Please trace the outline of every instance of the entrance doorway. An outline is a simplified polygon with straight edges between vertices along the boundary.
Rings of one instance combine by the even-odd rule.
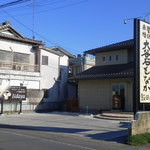
[[[123,84],[113,84],[112,87],[112,109],[115,110],[124,110],[124,103],[125,99],[124,101],[125,93],[125,85]]]

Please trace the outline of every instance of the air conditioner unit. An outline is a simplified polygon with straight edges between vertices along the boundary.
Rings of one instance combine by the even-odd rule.
[[[20,65],[15,65],[15,70],[22,70],[22,66]]]

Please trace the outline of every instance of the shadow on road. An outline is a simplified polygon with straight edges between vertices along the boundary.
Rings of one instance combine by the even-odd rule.
[[[1,128],[13,129],[28,130],[44,131],[49,132],[53,132],[68,133],[75,133],[88,131],[90,130],[82,129],[69,128],[65,128],[53,127],[49,127],[35,126],[26,126],[12,125],[1,124],[0,127]]]
[[[98,133],[94,134],[94,133],[89,134],[89,131],[92,131],[92,128],[91,130],[89,129],[84,129],[68,128],[54,127],[50,127],[34,126],[28,126],[16,125],[0,124],[0,129],[8,129],[25,130],[32,130],[39,131],[52,132],[59,133],[74,134],[83,135],[84,133],[84,137],[85,137],[96,140],[101,140],[114,142],[121,143],[125,143],[125,142],[127,138],[127,129],[125,129],[117,131],[106,131],[102,133]]]
[[[108,141],[120,143],[125,143],[127,139],[127,130],[121,130],[119,131],[112,131],[98,134],[94,134],[86,135],[89,137],[93,139],[100,140]]]

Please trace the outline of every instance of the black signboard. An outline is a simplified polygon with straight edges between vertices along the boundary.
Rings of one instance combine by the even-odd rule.
[[[22,86],[11,86],[10,89],[11,96],[11,100],[26,100],[26,98],[27,92],[26,87]]]
[[[27,91],[26,87],[22,86],[11,86],[6,89],[4,89],[0,96],[0,100],[26,100]]]

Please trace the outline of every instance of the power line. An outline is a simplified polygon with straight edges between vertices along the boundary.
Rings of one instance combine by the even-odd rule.
[[[89,0],[80,0],[80,1],[68,4],[61,6],[49,9],[41,11],[37,11],[34,13],[38,14],[41,14],[47,12],[56,10],[65,8],[76,5],[87,2]],[[20,16],[29,15],[33,13],[25,13],[27,14],[23,14],[15,15],[16,16]]]
[[[28,6],[32,6],[31,5],[33,4],[29,5],[21,6],[9,9],[6,10],[10,12],[11,11],[15,12],[16,11],[25,10],[30,9],[32,8]],[[41,4],[37,4],[37,1],[35,6],[41,6],[39,7],[44,6],[46,5],[47,6],[52,5],[57,3],[61,3],[67,0],[58,0],[60,1],[50,2],[52,3]],[[27,7],[29,8],[24,8]]]
[[[37,4],[37,6],[42,6],[55,4],[66,1],[68,0],[57,0],[59,1],[50,2],[43,4]]]
[[[28,27],[20,21],[13,16],[9,13],[7,12],[3,9],[1,10],[8,15],[21,25],[25,28],[31,32],[32,32],[41,38],[52,44],[54,46],[59,46],[65,48],[65,46],[63,46],[60,44],[52,41],[48,39],[42,35],[34,31]],[[79,54],[74,51],[70,50],[71,51],[73,52],[71,53],[77,54]],[[70,48],[69,47],[69,49],[70,49]]]
[[[66,47],[66,48],[71,50],[68,50],[73,52],[71,53],[78,54],[76,51],[78,50],[76,50],[72,51],[71,49],[73,48],[68,48],[65,46],[62,46],[62,45],[52,41],[48,39],[42,35],[34,31],[34,19],[35,15],[34,17],[35,9],[34,11],[35,7],[34,9],[35,5],[34,0],[32,0],[33,3],[32,4],[33,18],[33,22],[32,29],[31,29],[27,26],[21,22],[12,15],[3,9],[1,10],[8,15],[21,25],[31,32],[33,36],[36,35],[45,40],[51,44],[55,46],[60,46],[65,48]],[[73,3],[63,6],[52,9],[49,10],[52,10],[59,9],[71,6],[82,3],[87,1],[89,0],[81,0],[75,3]],[[29,0],[24,0],[27,1],[31,1]],[[61,1],[56,1],[59,2]]]
[[[60,9],[72,6],[80,4],[88,1],[89,0],[80,0],[80,1],[69,4],[62,6],[50,9],[48,9],[43,11],[35,12],[37,13],[41,13],[49,11],[54,10]]]
[[[0,5],[0,8],[4,8],[10,6],[16,5],[17,4],[24,3],[32,0],[17,0],[15,1],[14,1]]]

